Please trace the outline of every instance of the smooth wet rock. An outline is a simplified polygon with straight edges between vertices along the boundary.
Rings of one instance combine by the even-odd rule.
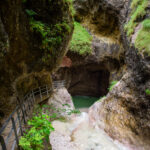
[[[59,89],[54,89],[53,93],[48,101],[48,104],[53,106],[57,109],[61,109],[62,111],[60,111],[61,114],[60,115],[64,117],[70,118],[72,116],[67,115],[69,111],[74,109],[74,104],[73,104],[71,96],[68,92],[66,88],[57,88]],[[63,111],[64,109],[66,111]]]
[[[103,130],[92,128],[89,123],[89,118],[87,113],[81,113],[81,115],[74,116],[71,120],[66,122],[54,121],[52,124],[55,129],[55,131],[51,133],[50,138],[50,143],[52,146],[52,150],[121,150],[125,149],[124,147],[118,144],[118,145],[111,139],[110,138]],[[60,144],[59,142],[60,140]]]
[[[89,109],[89,113],[90,123],[93,127],[96,127],[100,129],[104,129],[108,134],[111,137],[123,143],[128,147],[133,150],[149,150],[150,148],[150,109],[148,108],[149,102],[148,100],[144,99],[144,97],[140,97],[138,91],[137,93],[137,89],[133,88],[132,81],[130,80],[132,74],[127,73],[124,76],[114,87],[112,91],[101,101],[97,102]]]

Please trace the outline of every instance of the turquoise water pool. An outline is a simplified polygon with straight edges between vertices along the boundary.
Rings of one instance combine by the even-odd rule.
[[[98,100],[100,99],[96,97],[82,96],[72,96],[73,102],[76,109],[81,108],[87,108],[91,106],[92,104]]]

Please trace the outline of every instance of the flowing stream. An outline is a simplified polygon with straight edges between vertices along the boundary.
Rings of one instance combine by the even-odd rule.
[[[126,150],[123,146],[118,143],[114,142],[103,130],[99,129],[92,128],[89,123],[89,118],[87,113],[83,112],[79,115],[73,115],[71,118],[71,120],[64,122],[59,121],[55,121],[53,122],[53,126],[55,129],[55,131],[51,133],[50,140],[53,150]]]

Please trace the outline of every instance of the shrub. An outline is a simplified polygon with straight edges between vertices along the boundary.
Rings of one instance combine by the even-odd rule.
[[[39,106],[37,106],[34,113],[33,112],[33,117],[28,122],[29,129],[27,131],[26,129],[26,134],[24,134],[21,138],[19,142],[19,144],[23,149],[24,150],[40,150],[44,149],[44,143],[46,140],[49,144],[49,136],[52,131],[54,131],[54,129],[52,126],[51,121],[58,119],[58,120],[65,121],[65,120],[66,119],[61,116],[60,115],[61,112],[67,112],[65,113],[69,115],[74,114],[79,114],[80,112],[79,110],[75,110],[62,108],[56,108],[52,105],[43,105],[42,108]],[[69,109],[70,107],[70,105],[69,104],[65,104],[62,106],[67,106]]]
[[[80,23],[76,22],[74,22],[74,31],[72,39],[70,45],[70,50],[81,55],[83,55],[90,54],[92,50],[91,44],[92,42],[92,37],[88,32]]]
[[[110,92],[113,88],[118,82],[119,81],[115,80],[111,82],[109,88],[108,88]]]
[[[49,136],[52,131],[54,131],[54,128],[52,126],[50,121],[49,120],[50,118],[51,117],[46,114],[38,113],[38,115],[32,117],[32,119],[28,121],[28,125],[30,126],[30,129],[25,132],[27,133],[23,135],[25,136],[22,136],[19,142],[19,145],[25,150],[40,150],[44,148],[44,140],[49,140]]]

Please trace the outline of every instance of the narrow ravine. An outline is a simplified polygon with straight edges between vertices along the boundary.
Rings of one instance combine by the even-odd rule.
[[[74,115],[71,120],[67,121],[68,122],[55,121],[53,122],[53,126],[55,129],[55,131],[51,133],[50,137],[50,141],[53,150],[125,150],[127,149],[120,144],[114,141],[101,129],[96,128],[92,128],[89,122],[89,120],[88,113],[83,112],[79,115]]]

